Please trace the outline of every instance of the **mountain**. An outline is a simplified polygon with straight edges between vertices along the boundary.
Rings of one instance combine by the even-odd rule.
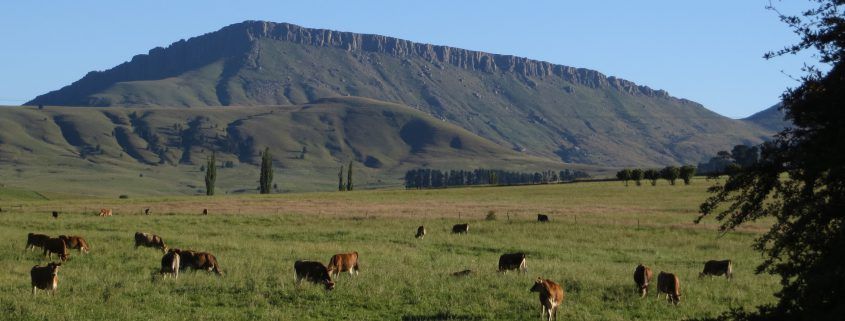
[[[773,132],[779,132],[788,127],[792,126],[791,122],[784,119],[785,114],[781,109],[781,104],[779,103],[764,110],[754,114],[744,119],[743,120],[761,127]]]
[[[518,57],[413,42],[384,36],[305,28],[285,23],[247,21],[225,27],[218,31],[153,49],[109,70],[92,72],[68,86],[35,98],[26,105],[97,106],[175,106],[179,107],[244,106],[303,104],[327,97],[359,96],[406,105],[458,126],[495,143],[526,154],[573,163],[620,166],[652,166],[697,162],[728,146],[743,143],[759,143],[773,132],[748,123],[721,116],[692,101],[672,97],[668,93],[587,69],[570,67]]]
[[[399,186],[405,170],[426,167],[446,169],[507,168],[533,171],[568,168],[596,171],[588,166],[569,165],[509,150],[458,127],[406,106],[363,98],[340,97],[323,99],[304,105],[275,106],[187,108],[152,107],[138,108],[51,107],[37,108],[0,108],[0,175],[3,184],[35,190],[100,195],[123,193],[135,195],[200,193],[204,191],[202,166],[214,150],[221,165],[218,169],[218,191],[232,193],[251,192],[257,187],[259,152],[268,146],[275,157],[277,189],[296,191],[332,190],[336,188],[339,165],[354,161],[356,185],[363,188]]]

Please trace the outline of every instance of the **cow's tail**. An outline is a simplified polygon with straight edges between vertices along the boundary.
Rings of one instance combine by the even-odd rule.
[[[90,246],[86,240],[82,238],[79,238],[79,241],[81,246],[81,250],[85,252],[86,253],[88,253],[90,249]]]
[[[213,270],[217,275],[222,276],[223,274],[222,270],[219,267],[218,261],[217,261],[216,257],[212,256],[213,260]]]

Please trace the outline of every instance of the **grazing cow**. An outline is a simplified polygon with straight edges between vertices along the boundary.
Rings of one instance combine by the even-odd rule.
[[[472,270],[468,269],[466,270],[460,271],[452,273],[451,275],[457,277],[465,277],[470,276],[474,273]]]
[[[538,214],[537,217],[537,221],[540,222],[549,222],[549,216],[544,214]]]
[[[206,208],[207,209],[203,209],[202,214],[203,215],[208,215],[208,209]]]
[[[80,253],[89,253],[90,247],[86,240],[80,236],[69,236],[61,235],[58,237],[64,241],[68,249],[78,249]]]
[[[518,270],[523,272],[527,272],[526,257],[524,253],[518,252],[520,253],[510,253],[501,255],[499,260],[498,267],[498,272],[505,272],[509,270]]]
[[[66,261],[69,255],[66,244],[64,239],[60,238],[50,238],[45,240],[43,244],[44,251],[43,252],[46,257],[52,259],[52,254],[57,253],[62,261]]]
[[[150,208],[145,208],[144,210],[144,214],[146,215],[150,215]]]
[[[189,267],[196,270],[205,270],[210,272],[214,272],[219,275],[223,274],[219,267],[219,265],[215,256],[206,252],[197,252],[189,250],[179,251],[180,259],[180,269],[185,269]]]
[[[168,276],[172,276],[176,279],[178,279],[180,266],[181,262],[180,257],[181,257],[179,249],[169,249],[163,256],[161,260],[161,264],[160,275],[165,278]]]
[[[335,284],[332,280],[329,271],[326,266],[320,262],[314,261],[309,261],[297,260],[294,265],[295,273],[295,281],[297,287],[301,285],[301,281],[305,279],[313,283],[322,284],[324,285],[326,290],[330,290],[334,289]]]
[[[57,211],[52,211],[52,217],[55,219],[57,219],[59,215],[59,212]]]
[[[43,248],[44,246],[44,242],[48,239],[50,239],[49,235],[30,233],[28,233],[26,248],[27,249],[31,250],[37,247],[39,247]]]
[[[667,297],[667,301],[672,303],[676,305],[680,303],[680,284],[679,280],[676,275],[670,273],[666,273],[661,271],[658,276],[657,284],[658,290],[657,298],[659,299],[661,293],[666,293]]]
[[[564,298],[564,293],[562,287],[556,283],[550,280],[538,277],[534,284],[530,290],[532,292],[539,292],[539,299],[541,306],[541,319],[545,317],[546,313],[548,315],[547,321],[556,320],[557,318],[557,311]]]
[[[641,264],[639,264],[635,269],[633,277],[636,284],[641,295],[641,298],[646,296],[648,291],[649,284],[653,277],[653,273],[651,269]]]
[[[732,278],[732,260],[723,260],[721,261],[711,260],[706,262],[703,272],[699,273],[699,278],[700,278],[706,275],[711,276],[720,276],[724,274],[728,280]]]
[[[36,265],[31,270],[31,284],[33,288],[32,292],[35,296],[38,289],[51,291],[54,295],[57,289],[58,281],[57,271],[62,264],[60,263],[52,263],[52,262],[43,267]]]
[[[457,234],[463,233],[464,234],[468,233],[468,224],[466,223],[462,224],[458,224],[454,225],[452,229],[452,233]]]
[[[101,208],[99,214],[99,216],[112,216],[112,214],[113,214],[111,209]]]
[[[351,253],[334,254],[331,258],[328,264],[327,268],[330,275],[334,275],[336,277],[342,272],[348,272],[352,275],[357,275],[359,272],[359,257],[358,252],[349,252]]]
[[[139,246],[142,246],[161,249],[163,252],[167,252],[168,247],[167,247],[162,238],[157,235],[147,233],[139,232],[135,232],[135,246],[136,250]]]
[[[418,227],[415,237],[419,239],[423,239],[426,233],[425,227],[421,225],[421,226]]]

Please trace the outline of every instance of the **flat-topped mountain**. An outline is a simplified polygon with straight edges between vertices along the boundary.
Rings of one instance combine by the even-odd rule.
[[[155,106],[180,107],[283,105],[303,104],[327,97],[359,96],[406,105],[463,128],[507,149],[565,162],[607,165],[659,165],[698,162],[718,150],[740,143],[758,143],[773,132],[754,124],[723,117],[692,101],[672,97],[667,93],[587,69],[570,67],[518,57],[420,43],[384,36],[305,28],[285,23],[249,21],[225,27],[218,31],[174,43],[166,48],[157,48],[106,71],[92,72],[69,86],[37,97],[26,105],[101,106]]]

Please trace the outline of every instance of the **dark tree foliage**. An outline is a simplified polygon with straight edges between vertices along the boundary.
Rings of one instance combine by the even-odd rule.
[[[272,156],[269,150],[269,147],[267,147],[262,154],[262,157],[260,169],[260,187],[259,185],[260,194],[268,194],[271,192],[271,188],[273,180],[273,171],[272,162],[273,164]]]
[[[645,171],[641,169],[633,169],[631,172],[631,179],[634,180],[637,186],[641,186],[641,183],[644,178],[645,180],[645,174],[644,176]]]
[[[352,174],[353,176],[353,168],[352,170],[353,161],[350,161],[347,170],[347,177],[346,190],[348,191],[352,191],[354,186],[353,185]]]
[[[590,177],[587,173],[575,170],[565,170],[558,172],[551,171],[535,172],[522,172],[486,169],[441,171],[441,170],[422,168],[424,169],[415,169],[407,171],[404,178],[406,188],[410,189],[439,188],[454,186],[487,185],[512,185],[541,184],[554,183],[564,181],[571,181],[576,179]]]
[[[616,178],[619,180],[624,181],[626,187],[627,185],[628,187],[628,181],[632,179],[632,170],[630,169],[622,169],[616,173]]]
[[[797,16],[780,15],[781,20],[788,24],[801,38],[800,43],[767,54],[766,58],[797,53],[810,48],[815,49],[820,63],[831,67],[826,73],[813,66],[805,67],[806,75],[801,77],[801,86],[786,91],[782,97],[784,114],[794,125],[775,136],[774,140],[761,146],[759,162],[734,174],[722,185],[711,187],[711,196],[701,205],[701,213],[697,221],[712,216],[721,222],[722,231],[729,231],[745,223],[767,217],[775,219],[771,229],[755,241],[754,247],[764,255],[765,260],[757,269],[757,273],[768,273],[780,276],[782,287],[777,294],[777,303],[761,306],[755,311],[733,310],[721,318],[735,320],[842,320],[845,315],[845,202],[845,109],[845,67],[842,63],[845,47],[845,0],[812,0],[813,7]]]
[[[343,181],[343,165],[341,165],[338,174],[338,191],[344,191],[345,189],[345,187]]]
[[[668,166],[660,170],[660,177],[670,182],[670,185],[675,185],[676,180],[680,178],[680,168],[675,166]]]
[[[657,185],[657,181],[661,178],[660,171],[661,170],[655,169],[648,169],[644,170],[644,178],[650,181],[652,186],[656,186]]]
[[[685,185],[690,185],[691,179],[695,176],[696,172],[696,167],[692,165],[685,165],[680,168],[680,177],[684,182]]]
[[[214,195],[215,191],[216,175],[216,153],[212,153],[211,157],[209,158],[205,167],[205,175],[206,195],[210,196]]]

